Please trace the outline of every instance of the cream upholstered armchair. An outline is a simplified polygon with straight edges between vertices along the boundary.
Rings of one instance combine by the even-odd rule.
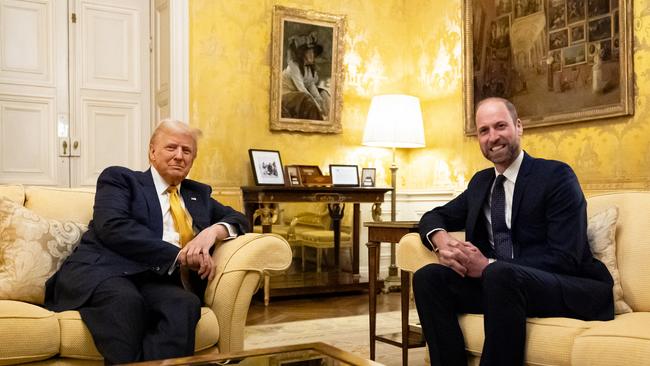
[[[615,280],[614,291],[616,318],[610,321],[584,321],[566,318],[528,318],[527,323],[526,364],[530,365],[625,366],[648,365],[650,358],[650,264],[650,192],[621,192],[594,196],[587,199],[589,219],[588,228],[589,241],[595,256],[605,263]],[[437,261],[436,255],[422,245],[418,234],[412,233],[403,237],[397,247],[397,266],[403,270],[412,273],[423,266]],[[459,316],[471,365],[478,364],[484,340],[482,315],[468,314]],[[462,232],[453,234],[462,238]]]
[[[42,307],[45,280],[52,274],[77,243],[92,215],[94,192],[88,190],[0,185],[0,330],[0,365],[39,361],[39,364],[104,364],[89,332],[76,311],[52,312]],[[243,349],[245,323],[252,296],[259,287],[263,276],[283,271],[291,265],[291,250],[286,240],[274,234],[247,234],[235,239],[219,244],[213,255],[218,274],[207,286],[200,320],[196,329],[196,352],[231,352]]]

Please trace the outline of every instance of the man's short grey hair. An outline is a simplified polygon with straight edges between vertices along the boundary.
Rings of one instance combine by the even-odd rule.
[[[500,102],[504,104],[508,111],[512,119],[513,123],[516,123],[518,116],[516,108],[513,103],[508,100],[504,98],[496,97],[489,97],[484,99],[482,99],[476,106],[475,111],[475,115],[476,117],[476,113],[482,105],[488,102]]]
[[[165,132],[180,133],[188,134],[192,137],[195,147],[195,151],[199,139],[202,135],[202,131],[200,129],[191,127],[188,124],[178,120],[170,119],[163,119],[158,123],[151,136],[149,144],[152,145],[161,132]]]

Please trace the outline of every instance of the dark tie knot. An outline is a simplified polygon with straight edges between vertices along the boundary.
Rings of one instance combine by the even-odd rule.
[[[498,174],[495,181],[495,186],[502,185],[506,179],[506,177],[502,174]]]

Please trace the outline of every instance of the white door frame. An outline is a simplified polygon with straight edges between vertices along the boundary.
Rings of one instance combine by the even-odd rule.
[[[170,58],[170,118],[182,121],[189,124],[189,27],[189,0],[174,0],[169,2],[170,6],[170,35],[171,39]]]

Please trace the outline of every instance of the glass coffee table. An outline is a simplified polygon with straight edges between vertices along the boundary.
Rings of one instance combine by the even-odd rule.
[[[223,366],[227,365],[274,366],[342,366],[346,365],[373,366],[381,366],[382,364],[363,358],[359,356],[324,343],[319,342],[303,344],[282,346],[270,348],[246,350],[241,352],[207,354],[164,360],[135,363],[128,365],[149,366],[198,365]]]

